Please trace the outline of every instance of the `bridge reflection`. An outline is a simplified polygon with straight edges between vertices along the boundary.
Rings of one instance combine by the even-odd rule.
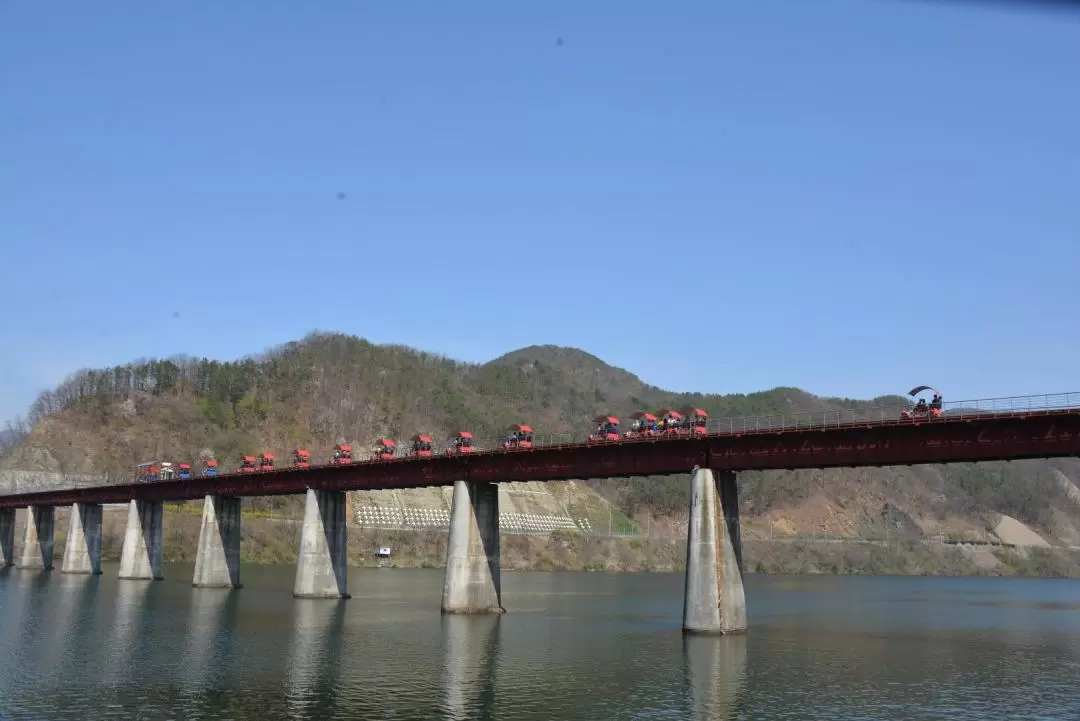
[[[683,653],[689,690],[690,718],[706,721],[719,721],[736,717],[739,699],[746,686],[747,636],[741,635],[715,636],[687,635],[683,641]]]
[[[100,587],[100,576],[70,576],[51,574],[49,596],[55,596],[55,608],[47,617],[49,624],[56,624],[56,631],[48,635],[43,635],[45,660],[42,667],[56,669],[58,678],[77,677],[84,671],[78,650],[96,642],[98,632],[95,625]]]
[[[499,646],[500,616],[479,616],[447,615],[442,618],[443,645],[445,650],[445,718],[457,720],[487,718],[495,705],[495,679],[499,656]]]
[[[0,699],[15,693],[20,679],[27,669],[33,668],[34,657],[37,652],[35,645],[30,642],[40,630],[41,624],[50,622],[48,617],[42,615],[43,610],[38,604],[48,583],[51,573],[17,573],[13,567],[0,569],[0,576],[9,586],[4,598],[3,620],[0,624],[0,669]]]
[[[335,716],[336,699],[343,659],[346,604],[342,601],[333,602],[302,600],[295,603],[294,631],[287,662],[285,690],[285,704],[291,718],[330,718]]]
[[[183,653],[184,661],[181,665],[184,675],[183,682],[187,692],[200,696],[228,686],[228,676],[238,663],[243,664],[242,660],[235,658],[235,632],[240,598],[238,593],[230,589],[210,589],[192,588],[191,607],[187,628],[188,632]]]
[[[111,626],[111,633],[107,645],[106,661],[101,670],[101,682],[107,685],[119,685],[128,684],[136,680],[132,678],[132,669],[140,668],[141,648],[143,643],[153,643],[154,637],[148,606],[151,587],[149,584],[120,582],[116,586],[115,618]]]

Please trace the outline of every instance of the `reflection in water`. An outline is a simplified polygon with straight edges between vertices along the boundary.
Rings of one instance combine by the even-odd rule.
[[[493,713],[494,703],[495,675],[499,657],[498,644],[501,615],[468,616],[462,615],[445,615],[442,620],[442,631],[445,654],[446,698],[446,717],[450,719],[466,719],[487,718]]]
[[[239,599],[238,592],[232,589],[193,588],[190,600],[191,605],[183,658],[181,680],[188,692],[196,695],[207,692],[216,687],[227,686],[227,678],[237,660],[233,657],[234,637],[232,630],[235,626]]]
[[[193,589],[187,582],[142,583],[116,580],[114,572],[93,580],[29,572],[0,573],[0,718],[32,718],[68,721],[168,718],[208,721],[317,721],[328,718],[416,720],[494,718],[504,721],[623,719],[638,721],[873,718],[966,721],[1080,718],[1076,681],[1080,672],[1080,617],[1061,607],[1080,597],[1080,582],[1032,581],[855,578],[806,580],[813,592],[786,589],[767,578],[752,578],[749,587],[755,622],[748,636],[683,638],[679,625],[682,578],[675,574],[564,574],[554,581],[540,574],[512,574],[507,591],[543,609],[500,617],[441,617],[430,601],[441,591],[442,573],[423,571],[370,572],[379,593],[346,603],[292,599],[293,569],[254,569],[244,590]],[[993,589],[1008,604],[984,605],[986,589]],[[175,569],[167,577],[184,577],[191,569]]]
[[[102,677],[101,682],[110,685],[120,685],[130,680],[133,668],[138,668],[135,656],[140,640],[139,635],[145,632],[142,628],[147,609],[148,597],[151,583],[147,582],[129,581],[121,581],[115,585],[115,616],[107,642],[106,662],[102,666]]]
[[[746,684],[747,635],[712,636],[696,635],[686,636],[683,641],[683,652],[690,692],[690,718],[705,721],[718,721],[734,717],[739,697]]]
[[[294,631],[287,662],[286,695],[285,702],[290,718],[327,718],[333,716],[334,701],[336,697],[342,657],[344,620],[346,608],[346,601],[296,600],[294,608]]]
[[[1,606],[2,616],[0,642],[0,699],[6,696],[9,688],[16,688],[20,683],[24,674],[34,672],[35,664],[31,661],[36,649],[32,641],[36,638],[40,615],[36,608],[49,577],[49,573],[20,570],[9,567],[0,572],[0,577],[7,585],[7,593]]]
[[[0,569],[0,579],[5,585],[6,594],[3,609],[2,623],[0,623],[0,647],[6,651],[14,649],[21,634],[25,619],[30,591],[30,575],[13,567]],[[1,660],[4,654],[0,654]]]
[[[53,575],[48,594],[57,598],[55,607],[49,611],[48,623],[55,626],[55,633],[50,634],[45,653],[45,668],[57,669],[61,678],[67,673],[80,674],[86,666],[86,661],[78,651],[86,644],[94,642],[93,624],[100,584],[98,576],[66,575]]]

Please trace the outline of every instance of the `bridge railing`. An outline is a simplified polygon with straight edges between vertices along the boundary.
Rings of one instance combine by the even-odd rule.
[[[131,483],[133,479],[133,474],[108,474],[95,478],[62,478],[30,482],[23,480],[19,482],[0,482],[0,496],[11,495],[20,495],[26,493],[48,492],[73,489],[96,488]],[[33,475],[29,472],[21,472],[21,475],[28,476]]]
[[[1012,414],[1045,414],[1080,410],[1080,392],[967,400],[943,403],[941,416],[910,417],[914,404],[862,408],[760,415],[713,419],[706,424],[709,434],[730,434],[789,431],[816,428],[831,428],[873,425],[893,425],[917,423],[939,423],[964,420],[991,415]]]
[[[723,435],[851,427],[947,423],[1010,414],[1038,415],[1080,411],[1080,392],[967,400],[944,403],[941,417],[923,416],[911,417],[912,404],[877,407],[732,417],[709,420],[706,427],[709,434]],[[134,474],[118,473],[95,479],[66,479],[45,483],[0,484],[0,496],[7,495],[128,484],[134,482]],[[573,432],[533,433],[532,448],[543,448],[579,445],[588,439],[588,430]],[[476,453],[502,452],[505,435],[495,438],[473,439]],[[432,456],[442,456],[452,441],[447,440],[434,443]],[[370,460],[369,451],[360,450],[354,463],[383,462]],[[403,442],[395,460],[409,459],[409,443]],[[330,459],[313,459],[312,466],[326,465]],[[622,437],[617,441],[600,442],[613,444],[627,441]],[[278,466],[276,470],[289,470],[286,463]],[[221,475],[229,475],[232,469],[221,469]]]
[[[552,432],[550,433],[534,433],[532,437],[532,448],[551,447],[558,447],[582,444],[587,439],[587,432]],[[493,437],[473,439],[473,452],[490,452],[508,450],[503,447],[506,435]],[[442,455],[451,441],[435,446],[435,455]]]

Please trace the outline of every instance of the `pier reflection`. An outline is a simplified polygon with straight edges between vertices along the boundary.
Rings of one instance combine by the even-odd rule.
[[[6,585],[3,601],[3,620],[0,624],[0,668],[0,698],[7,695],[8,691],[18,685],[27,669],[34,668],[32,658],[36,650],[35,641],[42,618],[37,604],[49,582],[50,574],[46,572],[27,572],[8,567],[0,570],[0,578]]]
[[[690,718],[703,721],[721,721],[735,717],[739,699],[746,686],[747,642],[746,634],[722,636],[689,635],[683,638],[683,652],[690,695]]]
[[[334,715],[343,651],[344,622],[346,607],[346,601],[300,600],[294,604],[294,628],[287,659],[285,702],[290,718],[329,718]]]
[[[443,643],[445,650],[445,718],[456,720],[486,718],[490,716],[495,704],[495,679],[499,653],[499,634],[501,615],[468,616],[462,615],[447,615],[442,618]]]
[[[107,647],[106,660],[101,669],[101,682],[108,685],[119,685],[133,682],[132,671],[140,667],[140,649],[151,629],[147,617],[147,604],[151,586],[150,582],[121,581],[115,585],[115,613],[111,627],[103,639],[103,644]]]
[[[48,635],[44,648],[45,667],[55,669],[61,677],[83,673],[86,663],[79,659],[86,644],[93,643],[96,637],[95,621],[100,584],[99,576],[54,574],[51,579],[49,594],[56,597],[55,608],[50,610],[50,622],[55,624],[56,632]]]
[[[234,664],[243,663],[241,659],[235,658],[234,649],[239,594],[232,589],[193,588],[190,599],[191,604],[180,679],[188,693],[200,694],[227,686],[229,678],[234,671]]]

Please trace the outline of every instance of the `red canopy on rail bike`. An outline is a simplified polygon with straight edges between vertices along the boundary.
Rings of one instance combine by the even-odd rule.
[[[528,424],[514,424],[509,427],[509,434],[504,440],[502,446],[505,450],[528,449],[533,448],[533,430]]]
[[[688,406],[680,410],[684,418],[684,426],[690,435],[696,436],[707,434],[708,414],[704,409]]]
[[[219,464],[217,460],[213,458],[210,458],[203,461],[203,477],[216,477],[218,474],[218,468]]]
[[[412,457],[430,457],[432,454],[432,440],[431,436],[423,434],[417,434],[412,437],[412,448],[409,455]]]
[[[136,482],[155,482],[161,480],[161,462],[157,461],[152,461],[139,464],[136,466],[135,477]]]
[[[474,450],[472,433],[468,431],[459,431],[450,445],[445,450],[445,454],[466,453],[472,453]]]
[[[589,443],[609,442],[618,441],[620,438],[619,430],[620,422],[618,418],[610,415],[600,415],[593,420],[596,426],[594,431],[589,434],[588,439]]]
[[[928,404],[925,397],[919,399],[911,410],[901,410],[901,418],[905,420],[916,420],[937,419],[943,417],[943,402],[941,392],[935,388],[925,385],[920,385],[909,391],[908,395],[914,398],[927,391],[933,391],[933,398]]]
[[[237,469],[237,473],[252,473],[258,471],[257,460],[254,456],[248,455],[244,455],[241,459],[240,465]]]
[[[275,454],[265,452],[260,454],[259,459],[259,470],[274,470]]]
[[[339,443],[334,446],[334,450],[331,461],[331,465],[344,465],[351,464],[353,460],[352,453],[352,448],[351,444],[345,443]]]
[[[682,428],[683,418],[682,414],[672,409],[664,408],[657,411],[656,414],[659,418],[658,426],[658,430],[661,435],[677,435]]]
[[[630,416],[633,422],[630,430],[625,433],[625,438],[631,439],[655,436],[658,432],[658,424],[656,416],[651,413],[643,411],[637,411]]]
[[[393,460],[396,450],[396,441],[387,438],[383,438],[376,441],[372,454],[372,460]]]
[[[310,452],[304,448],[298,448],[293,451],[292,467],[302,469],[310,468]]]

